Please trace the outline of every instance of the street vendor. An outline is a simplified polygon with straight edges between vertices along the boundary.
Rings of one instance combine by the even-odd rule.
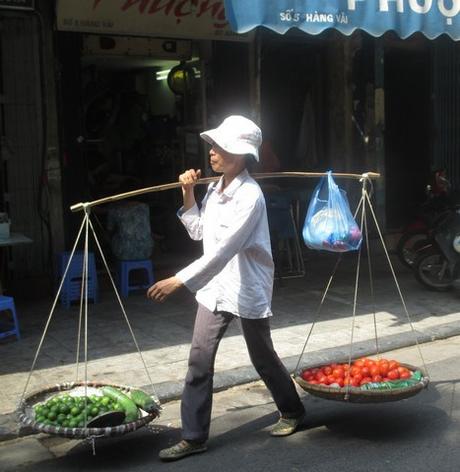
[[[274,350],[269,326],[274,271],[265,201],[262,191],[248,171],[259,159],[258,149],[262,140],[261,130],[250,120],[241,116],[228,116],[218,128],[201,133],[201,137],[211,145],[210,162],[213,171],[222,175],[219,181],[210,185],[199,209],[195,200],[194,187],[201,175],[200,170],[189,169],[179,176],[182,185],[183,206],[177,214],[193,240],[203,240],[203,255],[172,277],[160,281],[148,288],[147,297],[160,302],[183,286],[195,293],[198,305],[185,385],[181,402],[182,440],[177,444],[160,452],[160,459],[168,461],[205,451],[210,427],[214,366],[218,345],[231,321],[239,317],[251,361],[272,395],[280,414],[279,420],[270,433],[274,436],[285,436],[294,433],[303,420],[305,412],[291,377]]]

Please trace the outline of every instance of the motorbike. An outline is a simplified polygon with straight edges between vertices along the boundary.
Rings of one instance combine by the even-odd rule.
[[[452,209],[449,214],[434,230],[423,250],[419,251],[418,255],[413,264],[414,275],[419,282],[430,289],[438,291],[445,291],[452,288],[455,281],[459,278],[460,260],[460,209]]]
[[[424,251],[433,231],[450,213],[452,206],[450,195],[450,183],[445,176],[444,171],[436,171],[433,177],[433,185],[427,185],[425,191],[426,195],[426,199],[420,207],[416,218],[405,227],[399,240],[396,247],[396,254],[401,263],[411,269],[419,253]]]

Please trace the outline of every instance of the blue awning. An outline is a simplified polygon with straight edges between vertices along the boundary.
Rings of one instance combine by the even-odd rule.
[[[329,28],[334,28],[346,35],[350,35],[357,29],[363,30],[374,36],[379,36],[390,30],[394,31],[403,39],[419,31],[431,40],[442,34],[446,34],[455,40],[460,40],[460,0],[225,0],[226,16],[233,30],[239,33],[245,33],[259,26],[264,26],[282,34],[295,27],[309,34],[318,34]]]

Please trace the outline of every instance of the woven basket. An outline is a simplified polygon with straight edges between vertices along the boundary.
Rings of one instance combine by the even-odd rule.
[[[311,384],[300,377],[301,371],[297,372],[294,376],[296,383],[305,391],[315,396],[330,400],[343,401],[354,403],[376,403],[396,401],[408,398],[414,396],[428,386],[429,380],[426,374],[422,369],[406,364],[399,364],[413,371],[417,370],[422,372],[422,380],[413,386],[403,388],[383,390],[364,390],[354,387],[344,387],[340,388],[323,385]]]
[[[117,385],[116,384],[99,382],[67,382],[69,383],[58,384],[36,391],[25,397],[19,406],[17,411],[19,420],[26,426],[32,427],[35,431],[69,438],[82,439],[90,437],[110,437],[119,436],[136,430],[144,426],[154,420],[160,414],[156,412],[152,413],[143,412],[143,416],[135,421],[112,427],[90,428],[73,428],[43,424],[35,422],[33,407],[38,403],[46,400],[53,394],[70,390],[85,385],[96,388],[106,386],[115,387],[126,393],[134,389],[133,387]]]

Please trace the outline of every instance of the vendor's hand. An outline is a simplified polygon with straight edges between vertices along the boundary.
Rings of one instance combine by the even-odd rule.
[[[201,171],[200,169],[194,170],[195,169],[190,169],[188,170],[187,170],[179,176],[179,181],[182,185],[182,189],[185,191],[188,191],[192,189],[198,181],[201,176]]]
[[[174,276],[160,281],[151,286],[147,291],[147,297],[158,302],[162,302],[166,300],[170,295],[183,286],[183,283],[176,277]]]

